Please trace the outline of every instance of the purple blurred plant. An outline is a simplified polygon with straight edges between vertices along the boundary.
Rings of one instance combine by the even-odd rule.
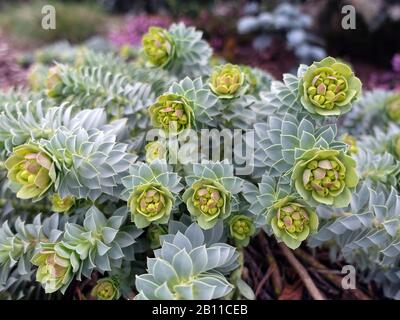
[[[392,67],[395,72],[400,73],[400,53],[398,53],[394,55],[392,59]]]
[[[0,89],[5,89],[14,86],[23,86],[26,82],[26,72],[17,62],[17,52],[9,46],[8,41],[0,35]]]
[[[152,16],[143,14],[141,15],[135,15],[127,16],[125,20],[125,25],[117,27],[110,31],[108,37],[111,42],[117,46],[121,46],[125,44],[129,44],[133,46],[139,45],[141,41],[142,35],[145,34],[150,26],[168,27],[172,22],[171,18],[164,16]]]
[[[393,56],[392,61],[392,71],[380,72],[372,73],[369,78],[368,85],[371,88],[378,88],[386,90],[391,90],[400,91],[400,54],[398,53]]]

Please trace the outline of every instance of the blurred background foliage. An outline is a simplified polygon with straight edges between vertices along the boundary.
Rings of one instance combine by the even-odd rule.
[[[366,86],[373,87],[395,88],[398,84],[398,73],[393,65],[400,58],[395,59],[400,49],[400,1],[396,0],[232,0],[221,1],[203,0],[80,0],[1,0],[0,5],[0,35],[2,43],[7,42],[8,50],[15,49],[17,58],[21,50],[25,52],[34,50],[47,44],[62,41],[74,44],[81,43],[94,37],[101,37],[117,47],[136,46],[151,24],[166,27],[173,22],[180,21],[193,25],[204,31],[204,36],[212,45],[217,55],[229,61],[247,64],[265,69],[279,79],[284,72],[290,72],[299,63],[309,63],[327,55],[337,56],[353,64]],[[51,4],[55,6],[57,14],[57,28],[53,30],[42,30],[41,25],[42,14],[41,9],[44,4]],[[341,27],[342,7],[349,4],[354,5],[357,13],[355,30],[345,30]]]

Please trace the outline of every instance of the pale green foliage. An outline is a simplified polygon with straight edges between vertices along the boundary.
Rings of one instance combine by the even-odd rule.
[[[233,287],[226,279],[224,275],[235,268],[237,258],[237,254],[234,247],[221,243],[217,243],[207,246],[204,242],[204,236],[202,231],[195,223],[188,227],[184,233],[178,232],[174,235],[162,236],[162,248],[155,250],[155,258],[147,258],[148,273],[137,277],[135,282],[140,294],[135,299],[178,300],[209,300],[223,297],[231,291]]]
[[[246,66],[219,65],[210,61],[212,51],[198,30],[176,23],[168,29],[157,30],[146,39],[145,44],[128,62],[109,47],[102,50],[70,46],[46,48],[42,52],[41,62],[48,64],[51,56],[59,64],[42,66],[39,74],[32,73],[31,90],[14,89],[0,94],[0,256],[0,293],[7,298],[38,298],[39,284],[49,293],[64,292],[73,280],[98,299],[130,298],[137,293],[136,299],[254,299],[255,295],[242,278],[244,264],[242,248],[257,239],[257,232],[264,232],[293,249],[303,245],[329,246],[332,258],[343,258],[363,271],[363,280],[378,282],[388,297],[400,298],[399,178],[400,141],[397,120],[397,106],[390,105],[397,94],[380,91],[364,94],[358,102],[360,83],[348,66],[328,58],[311,66],[301,65],[296,74],[285,74],[282,81],[276,81],[264,71]],[[200,134],[201,129],[254,130],[255,141],[243,137],[244,147],[254,150],[254,170],[246,176],[239,176],[240,164],[206,159],[193,163],[184,162],[162,138],[175,120],[180,121],[175,134],[191,129]],[[17,198],[20,185],[30,184],[37,182],[41,191],[29,201]],[[49,163],[38,156],[41,151],[51,163],[51,176],[44,170],[36,181],[37,165],[47,168]],[[148,130],[158,128],[161,139],[145,142]],[[322,73],[321,63],[334,73],[335,80]],[[234,159],[244,160],[243,150],[234,148]],[[309,100],[315,96],[313,87],[319,90],[318,106]],[[30,149],[23,159],[12,153]],[[227,143],[215,139],[214,146],[221,147]],[[344,125],[338,117],[345,112]],[[350,148],[343,140],[357,144]],[[163,40],[161,49],[156,46],[159,39]],[[25,177],[29,168],[35,175]],[[49,71],[44,82],[43,75],[48,67]]]
[[[126,208],[121,208],[115,211],[113,215],[107,219],[102,212],[95,207],[90,207],[86,213],[82,226],[74,223],[68,223],[65,227],[65,232],[62,241],[65,247],[76,252],[82,262],[80,272],[87,277],[90,277],[92,270],[96,269],[102,272],[107,271],[111,271],[112,267],[117,268],[121,267],[122,260],[134,260],[134,251],[132,245],[137,237],[142,233],[142,230],[138,229],[131,225],[124,225],[127,218],[127,212]]]

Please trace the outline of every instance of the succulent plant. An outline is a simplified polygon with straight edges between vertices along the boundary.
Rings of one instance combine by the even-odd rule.
[[[218,243],[207,246],[204,243],[204,236],[202,231],[196,224],[192,224],[185,232],[184,234],[179,231],[174,235],[163,236],[162,245],[160,249],[155,250],[155,258],[148,258],[147,263],[148,273],[136,277],[136,286],[139,292],[135,299],[177,300],[208,300],[222,298],[230,292],[233,287],[226,279],[223,274],[232,270],[237,266],[237,254],[234,248],[226,244]]]
[[[63,85],[61,75],[61,69],[59,66],[55,66],[51,68],[50,68],[48,72],[47,77],[45,81],[46,93],[49,97],[55,98],[59,96],[61,93],[63,89]]]
[[[67,298],[77,295],[71,284],[79,286],[89,299],[132,299],[132,293],[138,292],[136,299],[255,299],[255,294],[241,277],[245,271],[243,249],[257,232],[261,231],[294,249],[303,244],[328,248],[331,258],[342,258],[360,268],[359,281],[375,281],[386,297],[400,298],[399,256],[399,129],[396,106],[389,104],[397,98],[397,92],[376,91],[367,92],[358,100],[360,86],[350,69],[329,57],[310,66],[301,65],[295,74],[285,74],[282,81],[275,80],[261,69],[210,62],[211,50],[196,29],[179,24],[144,38],[157,66],[151,63],[142,47],[124,59],[113,48],[91,49],[67,45],[64,57],[61,51],[50,55],[57,63],[47,80],[37,77],[37,86],[46,90],[15,89],[0,93],[0,168],[7,169],[0,172],[0,297],[9,299],[58,298],[69,287]],[[287,35],[291,45],[304,38],[304,32],[288,27],[295,24],[302,29],[306,21],[291,21],[288,7],[282,6],[278,19],[264,14],[259,18],[269,25],[288,26]],[[223,139],[212,139],[213,150],[224,148],[222,163],[192,140],[189,149],[185,149],[187,141],[210,131],[210,135],[222,128]],[[326,100],[332,91],[344,99],[321,106],[320,96],[316,106],[309,98],[314,88]],[[176,119],[174,139],[184,148],[176,152],[164,137]],[[200,152],[201,160],[188,161],[180,154],[189,150],[191,160]],[[241,171],[244,162],[251,169],[254,149],[254,171]],[[34,192],[18,198],[23,188],[32,188]],[[232,162],[226,152],[233,137]],[[343,121],[337,117],[348,110]],[[169,52],[168,39],[173,44]]]
[[[73,279],[74,273],[78,271],[80,265],[80,261],[76,253],[68,249],[61,243],[42,243],[40,251],[32,257],[32,263],[38,267],[36,274],[36,280],[41,283],[44,288],[46,293],[52,293],[58,290],[65,291],[68,286]]]
[[[147,33],[143,36],[142,41],[143,48],[147,58],[150,63],[155,66],[162,67],[166,66],[174,57],[175,51],[175,44],[171,36],[167,30],[159,27],[150,27]]]
[[[323,116],[338,115],[345,113],[349,111],[353,102],[361,95],[361,89],[362,85],[360,80],[356,77],[350,67],[342,62],[337,62],[333,57],[328,57],[318,62],[315,62],[308,67],[299,83],[299,92],[303,106],[311,113],[316,113]]]
[[[90,294],[100,300],[115,300],[119,298],[120,294],[118,286],[118,283],[112,277],[108,277],[106,278],[102,278],[98,280],[96,284],[93,288]]]
[[[175,203],[176,195],[182,188],[179,182],[181,178],[175,173],[169,172],[165,160],[155,160],[149,164],[143,163],[139,163],[135,164],[129,168],[130,175],[124,178],[122,182],[125,187],[125,189],[121,196],[127,202],[131,215],[132,220],[138,228],[143,228],[148,226],[152,223],[161,224],[166,224],[169,220]]]
[[[56,182],[57,178],[56,167],[48,153],[43,149],[36,145],[32,144],[24,144],[13,149],[13,154],[6,160],[5,165],[8,171],[7,178],[16,185],[17,193],[17,197],[21,199],[29,199],[38,200],[44,196]]]
[[[290,184],[290,179],[287,177],[274,178],[266,174],[264,174],[257,190],[250,186],[245,186],[245,197],[251,204],[249,211],[256,216],[255,221],[256,225],[261,226],[269,234],[273,233],[278,240],[283,242],[292,249],[296,249],[307,238],[318,230],[318,216],[315,211],[315,209],[302,200]]]
[[[301,157],[297,159],[293,169],[292,178],[295,183],[296,190],[303,198],[306,201],[321,203],[338,207],[344,207],[348,205],[351,200],[351,189],[355,187],[359,180],[356,170],[356,163],[354,159],[340,151],[334,150],[312,149],[305,152]]]
[[[51,139],[43,142],[52,160],[56,163],[59,168],[59,185],[57,191],[60,197],[74,196],[78,199],[83,198],[96,199],[103,193],[114,195],[118,195],[121,190],[120,182],[122,178],[127,172],[129,166],[135,159],[134,155],[126,153],[127,145],[116,142],[116,135],[112,131],[101,131],[97,129],[87,130],[79,128],[71,130],[61,127],[54,135]],[[68,143],[73,140],[75,143]]]
[[[148,227],[147,232],[147,237],[150,242],[150,247],[153,249],[159,248],[161,244],[161,236],[167,234],[167,227],[163,225],[160,225],[152,224]]]
[[[400,94],[395,94],[387,100],[387,104],[386,109],[387,114],[390,119],[391,120],[397,123],[400,123]]]
[[[185,177],[188,187],[183,194],[182,198],[186,205],[188,210],[193,217],[203,229],[210,229],[217,223],[218,219],[225,219],[231,215],[234,199],[234,195],[241,191],[242,181],[238,178],[233,176],[233,167],[226,162],[219,162],[215,163],[209,162],[205,162],[193,166],[194,175]]]
[[[56,193],[51,196],[52,208],[51,208],[53,212],[67,212],[74,206],[75,202],[75,198],[70,196],[64,197],[66,198],[62,198],[57,194]]]
[[[182,23],[171,25],[168,30],[158,27],[151,27],[148,33],[143,36],[142,43],[146,58],[152,65],[168,70],[171,74],[176,75],[179,79],[185,76],[196,77],[207,74],[209,70],[209,61],[212,52],[208,43],[201,39],[202,33],[196,30],[192,27],[187,27]]]
[[[348,134],[344,134],[342,137],[343,142],[344,142],[349,146],[348,151],[348,152],[350,155],[359,153],[359,149],[357,145],[357,141],[355,137]]]
[[[250,241],[251,236],[255,233],[255,227],[252,218],[248,216],[242,214],[238,214],[232,216],[229,220],[229,226],[230,236],[234,239],[235,243],[241,246],[247,246]]]
[[[149,113],[150,113],[153,126],[157,128],[162,128],[164,131],[172,133],[181,133],[185,129],[190,129],[193,125],[194,112],[190,104],[185,97],[174,94],[168,93],[170,94],[165,94],[157,98],[157,100],[154,104],[149,107]]]
[[[155,160],[160,159],[160,160],[165,159],[166,159],[167,155],[167,150],[166,146],[162,143],[158,141],[154,141],[146,144],[145,148],[146,154],[145,159],[146,157],[146,162],[150,163]]]
[[[246,91],[248,86],[247,84],[246,77],[240,66],[236,65],[228,64],[215,67],[211,74],[210,79],[209,85],[211,89],[219,98],[224,99],[231,99]]]
[[[135,239],[143,232],[131,225],[124,226],[127,216],[127,212],[126,208],[121,208],[115,211],[113,215],[107,219],[102,212],[93,206],[87,210],[82,226],[74,223],[68,223],[65,227],[65,232],[62,241],[63,246],[77,255],[82,263],[79,270],[85,277],[90,277],[92,270],[96,269],[102,272],[107,271],[112,271],[111,267],[121,265],[123,259],[128,261],[134,259],[134,252],[132,246],[135,242]]]
[[[291,201],[289,197],[274,204],[273,208],[270,212],[275,214],[270,221],[273,232],[278,239],[283,241],[286,245],[292,249],[295,249],[300,246],[301,242],[305,240],[311,233],[315,233],[318,229],[318,217],[315,212],[300,201]]]

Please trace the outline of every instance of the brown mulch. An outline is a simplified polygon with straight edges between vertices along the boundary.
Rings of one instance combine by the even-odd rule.
[[[357,289],[343,290],[341,284],[344,275],[341,272],[344,262],[340,261],[333,263],[329,259],[327,250],[317,249],[313,255],[308,249],[302,247],[293,251],[289,249],[282,243],[278,244],[274,239],[267,237],[264,233],[260,233],[250,244],[244,251],[245,264],[243,276],[244,280],[251,286],[256,294],[256,298],[260,300],[310,300],[314,299],[321,300],[325,299],[350,300],[360,300],[381,299],[382,295],[376,287],[372,284],[367,285],[357,282]]]

